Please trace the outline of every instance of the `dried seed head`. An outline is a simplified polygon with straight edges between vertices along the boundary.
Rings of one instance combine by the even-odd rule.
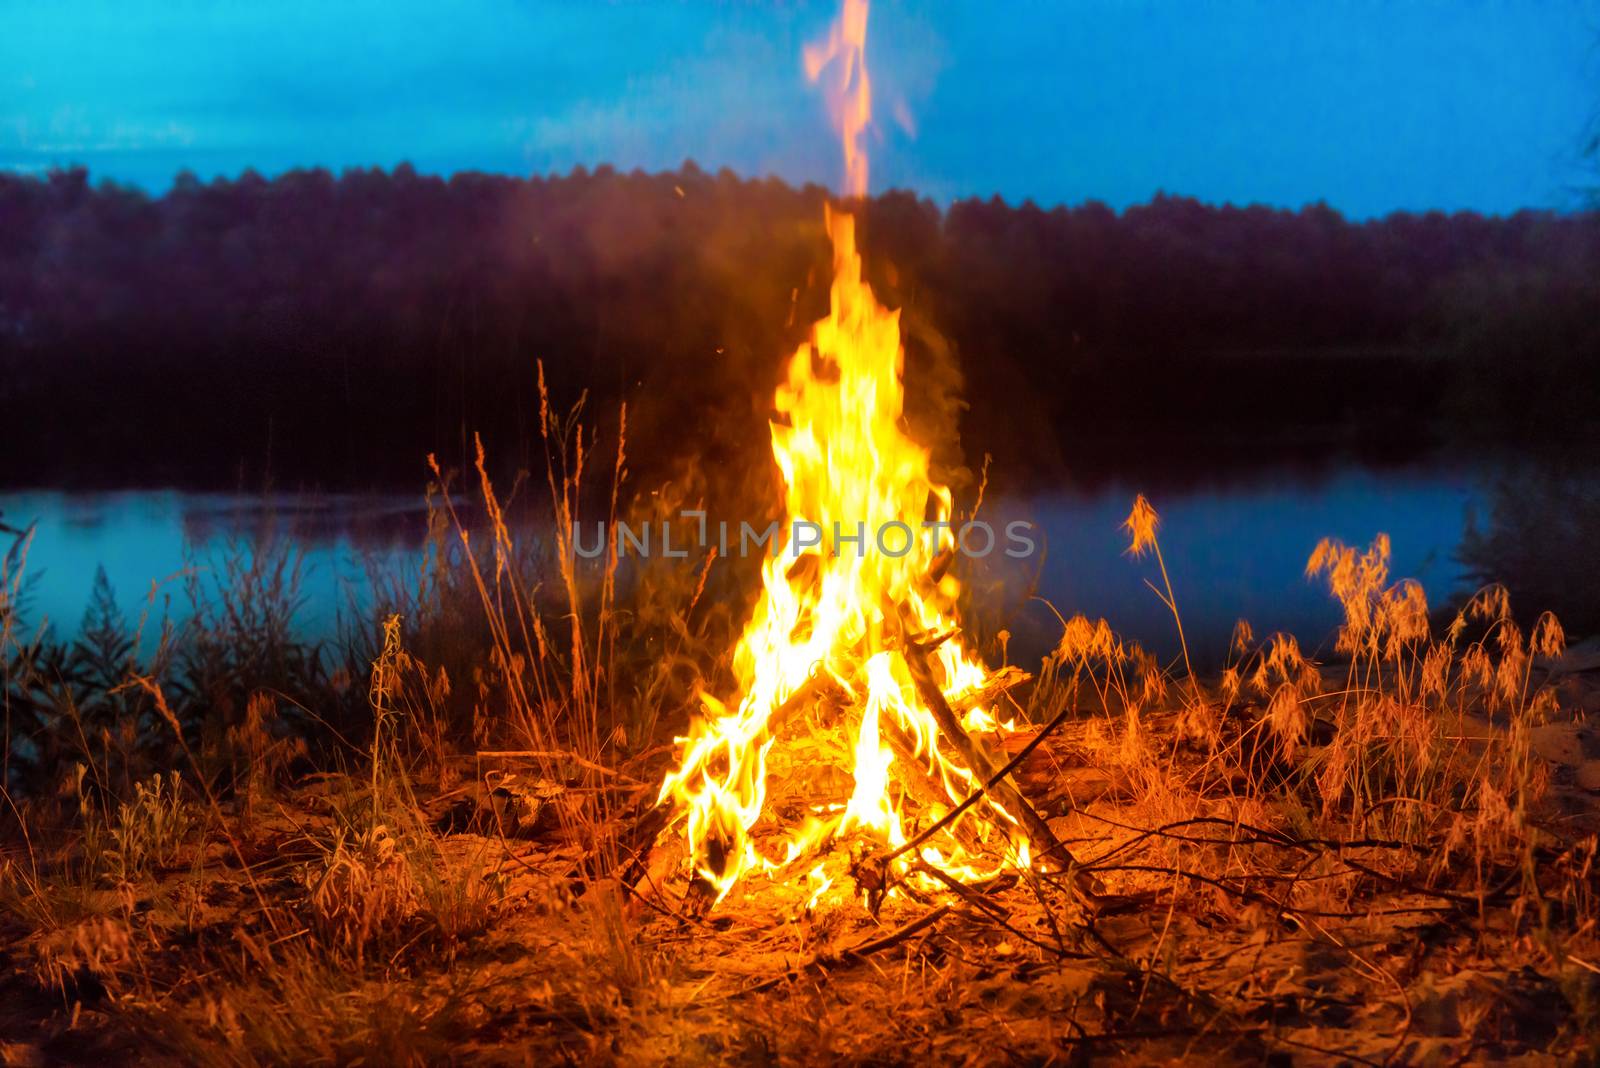
[[[1274,693],[1268,707],[1267,716],[1268,724],[1279,742],[1282,752],[1287,756],[1293,753],[1306,736],[1307,718],[1304,707],[1294,686],[1282,685]]]
[[[1503,586],[1496,583],[1483,588],[1469,600],[1465,610],[1466,614],[1476,620],[1492,622],[1510,617],[1508,590]]]
[[[1554,613],[1545,612],[1535,624],[1532,641],[1533,649],[1536,655],[1549,658],[1557,658],[1563,655],[1566,643],[1563,628]]]
[[[1461,670],[1462,678],[1480,687],[1488,687],[1494,679],[1494,670],[1487,654],[1479,643],[1474,643],[1468,649],[1461,659]]]
[[[1065,624],[1062,635],[1057,647],[1057,652],[1067,659],[1078,659],[1086,655],[1093,644],[1094,628],[1083,615],[1073,615]]]
[[[1249,621],[1241,618],[1235,623],[1232,639],[1232,647],[1237,654],[1242,655],[1246,654],[1254,640],[1253,631]]]
[[[1160,517],[1142,494],[1136,497],[1131,511],[1122,526],[1129,533],[1131,541],[1128,552],[1136,556],[1141,556],[1157,544],[1156,534]]]
[[[1453,657],[1450,647],[1444,644],[1436,644],[1431,647],[1424,660],[1421,682],[1421,693],[1424,698],[1431,696],[1442,699],[1446,695],[1447,689],[1449,670]]]
[[[1225,699],[1231,703],[1236,699],[1241,685],[1241,679],[1237,668],[1230,667],[1224,671],[1221,681],[1221,689]]]

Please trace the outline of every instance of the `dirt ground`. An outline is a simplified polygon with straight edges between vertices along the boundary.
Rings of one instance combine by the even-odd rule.
[[[1600,942],[1591,917],[1599,877],[1563,845],[1600,832],[1600,736],[1586,714],[1600,709],[1600,653],[1575,649],[1554,681],[1570,714],[1536,729],[1533,745],[1552,783],[1540,815],[1553,833],[1516,866],[1456,858],[1441,879],[1435,855],[1380,840],[1324,844],[1293,835],[1293,813],[1262,812],[1259,823],[1194,816],[1169,821],[1114,768],[1095,763],[1091,723],[1070,723],[1020,768],[1017,781],[1103,891],[1086,903],[1059,878],[1005,879],[958,893],[891,895],[875,918],[850,891],[807,909],[808,888],[749,878],[712,909],[690,889],[675,831],[648,833],[654,778],[645,768],[615,787],[614,865],[598,864],[594,829],[549,815],[582,800],[507,760],[473,760],[450,789],[417,789],[416,802],[455,905],[432,904],[429,924],[398,912],[351,957],[311,907],[348,780],[318,775],[207,832],[201,849],[139,882],[56,893],[52,923],[24,923],[22,905],[0,913],[0,1065],[93,1063],[852,1064],[1254,1063],[1317,1064],[1595,1063],[1600,1040]],[[1193,757],[1170,739],[1156,750],[1176,773]],[[1151,718],[1152,738],[1176,737],[1170,719]],[[813,795],[833,788],[813,776]]]

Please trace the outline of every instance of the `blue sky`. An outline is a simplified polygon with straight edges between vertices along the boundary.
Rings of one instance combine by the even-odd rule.
[[[1600,110],[1600,0],[1395,0],[932,2],[875,0],[868,38],[878,117],[872,145],[873,190],[907,186],[938,200],[995,194],[1050,205],[1096,198],[1121,206],[1165,190],[1210,200],[1294,206],[1321,199],[1354,216],[1434,208],[1503,212],[1526,206],[1571,206],[1587,178],[1578,149]],[[804,82],[799,49],[827,27],[833,4],[522,2],[418,0],[290,2],[0,0],[0,168],[34,170],[68,162],[158,191],[183,167],[208,177],[253,167],[269,175],[294,166],[414,165],[425,171],[563,172],[578,164],[667,169],[691,157],[706,167],[837,184],[839,156],[819,99]]]

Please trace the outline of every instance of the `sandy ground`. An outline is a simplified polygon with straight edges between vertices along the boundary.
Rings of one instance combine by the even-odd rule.
[[[202,851],[142,884],[95,890],[72,923],[36,927],[0,911],[0,1066],[68,1063],[927,1064],[1154,1062],[1340,1064],[1571,1063],[1600,1057],[1600,946],[1591,912],[1600,875],[1575,873],[1555,839],[1516,865],[1475,870],[1466,856],[1429,881],[1436,857],[1379,846],[1310,849],[1260,841],[1224,846],[1167,841],[1152,849],[1122,848],[1159,820],[1111,770],[1084,759],[1081,736],[1067,730],[1044,746],[1024,785],[1081,861],[1104,860],[1104,899],[1090,907],[1050,881],[1005,880],[961,897],[889,899],[875,919],[848,893],[806,910],[807,889],[750,879],[714,909],[703,909],[673,865],[674,834],[662,835],[647,870],[594,871],[591,841],[538,814],[508,819],[505,806],[570,803],[557,789],[529,802],[529,779],[506,767],[421,796],[443,868],[494,887],[486,922],[451,939],[409,921],[378,938],[360,964],[327,953],[305,915],[308,880],[337,807],[335,779],[306,781],[224,835],[212,830]],[[1535,730],[1534,748],[1551,773],[1542,818],[1569,843],[1600,831],[1600,733],[1586,715],[1600,713],[1600,647],[1573,649],[1552,679],[1571,715]],[[50,961],[67,963],[54,986],[43,980]],[[1544,890],[1532,900],[1515,892],[1530,879]]]

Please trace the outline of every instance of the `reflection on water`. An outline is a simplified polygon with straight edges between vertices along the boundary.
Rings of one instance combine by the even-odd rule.
[[[411,556],[422,542],[425,515],[420,498],[330,496],[313,498],[188,493],[164,490],[85,493],[30,492],[0,494],[0,512],[10,526],[36,525],[26,569],[25,622],[30,629],[47,622],[57,640],[75,635],[90,597],[97,567],[103,567],[125,614],[136,621],[149,606],[147,633],[157,633],[163,617],[180,624],[189,614],[183,579],[189,569],[213,570],[232,544],[250,545],[268,537],[287,538],[304,553],[302,592],[306,604],[296,624],[307,638],[333,636],[339,611],[363,604],[368,563],[398,562]]]
[[[1149,494],[1162,516],[1162,544],[1195,659],[1214,665],[1220,658],[1235,620],[1248,617],[1258,634],[1280,629],[1297,633],[1308,650],[1322,646],[1338,621],[1337,607],[1324,590],[1303,578],[1305,559],[1324,535],[1364,546],[1380,530],[1393,538],[1395,576],[1420,579],[1437,605],[1461,587],[1469,575],[1457,557],[1469,504],[1483,511],[1488,479],[1470,471],[1431,469],[1380,472],[1351,468],[1312,480],[1278,477],[1220,488],[1194,487]],[[178,622],[187,611],[181,585],[172,578],[189,566],[207,567],[232,540],[255,538],[268,531],[291,538],[306,553],[302,591],[307,603],[298,628],[308,637],[333,636],[338,612],[363,604],[367,563],[407,563],[420,551],[426,524],[421,498],[372,497],[270,498],[155,491],[83,494],[23,493],[0,495],[0,511],[13,526],[38,521],[28,571],[35,576],[26,618],[31,626],[48,616],[60,638],[75,632],[89,597],[97,565],[104,566],[126,614],[136,619],[154,583],[171,601],[163,610]],[[1171,656],[1176,650],[1171,619],[1143,581],[1156,578],[1152,561],[1127,558],[1120,526],[1138,486],[1064,492],[984,505],[989,521],[1028,518],[1039,527],[1044,555],[1032,562],[1039,594],[1064,614],[1105,615],[1119,631]],[[1048,607],[1025,599],[1026,577],[1001,572],[997,563],[972,575],[974,595],[998,613],[1013,634],[1012,659],[1024,663],[1044,650],[1059,630]]]
[[[1571,635],[1600,633],[1600,570],[1594,566],[1600,535],[1600,475],[1590,463],[1566,457],[1538,464],[1524,463],[1508,467],[1493,479],[1482,503],[1470,519],[1460,556],[1476,581],[1498,581],[1510,590],[1513,610],[1528,617],[1542,610],[1554,611]]]

